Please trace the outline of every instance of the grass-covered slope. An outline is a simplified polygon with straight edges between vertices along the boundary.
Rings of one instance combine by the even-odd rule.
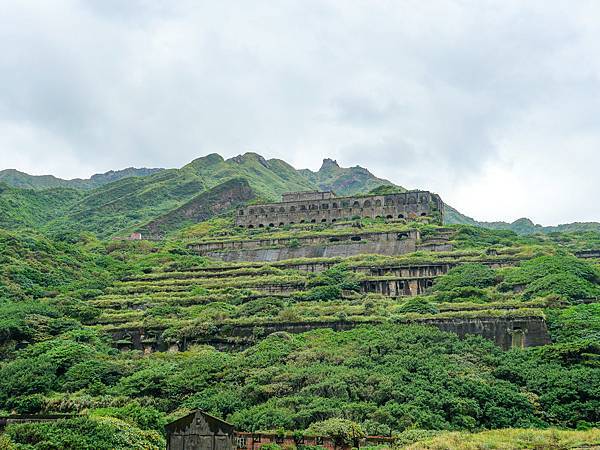
[[[44,175],[38,176],[32,175],[12,169],[0,170],[0,181],[14,187],[29,189],[70,188],[77,189],[92,189],[111,182],[117,181],[120,179],[135,176],[144,176],[161,171],[164,169],[134,168],[127,168],[127,169],[112,171],[100,174],[96,174],[87,179],[80,179],[64,180],[51,175]]]
[[[58,188],[39,191],[28,189],[22,189],[11,187],[4,183],[0,182],[0,228],[10,229],[41,228],[50,221],[62,215],[72,205],[82,197],[81,193],[75,189]]]
[[[69,422],[9,427],[3,441],[39,449],[94,442],[101,448],[119,448],[124,439],[134,448],[152,448],[163,443],[158,434],[166,421],[198,407],[234,423],[239,430],[283,430],[300,432],[323,428],[323,422],[333,418],[350,420],[366,433],[397,436],[399,447],[432,438],[441,449],[443,432],[464,433],[447,435],[449,439],[510,445],[514,442],[589,442],[589,434],[560,434],[536,431],[548,427],[587,428],[599,425],[600,382],[598,301],[600,276],[596,262],[576,259],[571,251],[598,238],[587,234],[519,236],[512,232],[457,226],[448,234],[456,250],[442,253],[423,252],[395,257],[368,255],[331,260],[329,269],[314,274],[298,268],[306,259],[281,264],[224,264],[193,254],[178,237],[192,236],[195,240],[264,238],[275,235],[319,235],[329,231],[319,224],[303,228],[253,231],[232,229],[231,218],[216,218],[184,229],[178,235],[161,242],[105,242],[62,235],[61,239],[7,233],[1,242],[3,297],[0,301],[0,413],[68,413],[84,415]],[[462,339],[433,327],[407,323],[427,319],[517,317],[534,313],[548,319],[553,345],[504,351],[479,335]],[[452,260],[455,268],[436,278],[430,290],[412,299],[360,293],[360,282],[367,277],[381,277],[380,269]],[[179,352],[118,351],[112,335],[115,330],[164,332],[163,338],[199,343]],[[302,333],[281,332],[264,333],[264,324],[309,323],[350,323],[354,328],[342,331],[324,328]],[[200,344],[239,327],[248,326],[253,337],[233,351]],[[363,230],[417,226],[425,238],[440,228],[426,224],[392,224],[363,220]],[[295,285],[300,288],[277,294],[263,291],[268,285]],[[531,429],[483,435],[465,433],[505,428]]]
[[[155,219],[143,226],[135,228],[144,236],[155,237],[162,237],[190,225],[205,221],[217,215],[231,213],[234,208],[255,199],[256,194],[245,179],[241,178],[229,180],[206,191],[193,198],[179,207]]]

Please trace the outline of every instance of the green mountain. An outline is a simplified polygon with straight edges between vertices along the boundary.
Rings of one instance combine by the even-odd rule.
[[[62,187],[66,188],[85,189],[92,189],[124,178],[136,176],[146,176],[164,170],[159,168],[135,168],[132,167],[121,170],[113,171],[112,170],[102,174],[96,174],[88,179],[80,179],[64,180],[51,175],[36,176],[27,174],[14,169],[8,169],[0,171],[0,181],[14,187],[32,189],[44,189]]]
[[[533,223],[529,218],[520,218],[511,223],[501,221],[493,222],[478,221],[472,218],[462,214],[450,206],[446,204],[445,217],[445,223],[450,224],[463,224],[492,229],[505,230],[509,230],[522,235],[538,233],[569,232],[600,231],[600,223],[596,222],[578,222],[553,226],[544,226]]]
[[[388,180],[378,178],[366,169],[359,166],[348,168],[341,168],[336,161],[328,158],[323,160],[321,168],[316,173],[308,169],[299,170],[300,173],[321,190],[332,190],[338,195],[351,195],[368,192],[380,186],[396,186]]]
[[[33,176],[13,170],[0,171],[0,226],[10,229],[33,227],[49,230],[90,231],[101,237],[120,235],[140,228],[152,235],[161,235],[216,214],[207,203],[210,190],[231,180],[245,180],[256,200],[277,201],[283,192],[309,190],[332,190],[339,195],[347,195],[401,191],[406,189],[374,175],[366,169],[358,166],[347,168],[340,167],[335,160],[324,159],[321,168],[316,172],[306,169],[298,170],[280,159],[266,159],[255,153],[247,153],[228,159],[214,153],[198,158],[179,169],[128,169],[96,175],[87,180],[63,180],[50,176]],[[546,227],[536,224],[525,218],[512,222],[481,222],[462,214],[450,206],[446,206],[446,224],[464,224],[494,229],[510,230],[519,234],[546,233],[558,231],[599,231],[599,223],[577,223]]]
[[[147,237],[161,238],[172,232],[193,224],[204,221],[218,215],[226,213],[231,213],[232,209],[256,198],[256,193],[250,186],[247,180],[242,178],[236,178],[227,181],[198,195],[181,206],[151,221],[147,224],[135,229]]]
[[[41,190],[23,189],[12,187],[0,181],[0,228],[10,229],[29,228],[40,228],[65,213],[68,208],[82,197],[82,193],[77,190],[65,188],[56,188]]]

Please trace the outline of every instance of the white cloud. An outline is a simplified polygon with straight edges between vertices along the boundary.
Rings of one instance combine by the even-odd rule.
[[[12,167],[34,173],[50,172],[67,178],[128,166],[181,166],[197,156],[216,151],[227,157],[250,150],[284,159],[299,167],[317,168],[324,157],[331,157],[346,165],[359,164],[402,185],[433,189],[460,210],[481,219],[513,219],[524,215],[544,224],[580,220],[600,220],[600,203],[590,200],[600,188],[595,172],[600,162],[600,101],[600,29],[597,22],[600,6],[597,2],[442,1],[347,1],[319,0],[271,2],[209,1],[61,1],[5,0],[0,8],[0,168]]]

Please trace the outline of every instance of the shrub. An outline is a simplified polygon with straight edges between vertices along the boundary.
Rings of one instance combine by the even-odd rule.
[[[447,274],[437,279],[432,290],[436,292],[443,291],[447,291],[460,288],[483,288],[491,286],[495,284],[497,280],[496,272],[484,264],[471,263],[462,264],[449,270]]]
[[[357,440],[366,436],[366,435],[361,426],[357,423],[347,419],[336,418],[332,418],[324,421],[314,423],[309,427],[308,431],[317,435],[322,435],[331,437],[335,441],[337,445],[352,445]]]
[[[403,313],[409,313],[432,314],[436,314],[440,311],[433,304],[425,299],[416,297],[418,298],[412,298],[407,301],[398,308],[398,312]]]

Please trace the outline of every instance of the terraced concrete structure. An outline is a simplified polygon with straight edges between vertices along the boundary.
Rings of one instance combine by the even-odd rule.
[[[334,223],[340,220],[356,218],[368,218],[403,219],[409,220],[424,216],[432,217],[434,221],[440,224],[443,222],[444,203],[439,196],[428,191],[414,191],[385,195],[358,196],[350,197],[338,197],[332,192],[308,191],[283,194],[281,202],[255,205],[238,208],[235,222],[236,226],[250,228],[274,227],[302,223]]]
[[[347,257],[362,254],[373,254],[393,256],[411,253],[417,251],[452,251],[452,245],[447,241],[453,231],[441,228],[438,233],[423,238],[417,229],[400,231],[380,232],[366,232],[359,230],[344,234],[322,234],[311,236],[294,238],[290,237],[282,238],[222,241],[208,241],[188,244],[188,248],[204,256],[229,262],[245,261],[252,262],[264,261],[271,262],[300,258],[320,258]]]

